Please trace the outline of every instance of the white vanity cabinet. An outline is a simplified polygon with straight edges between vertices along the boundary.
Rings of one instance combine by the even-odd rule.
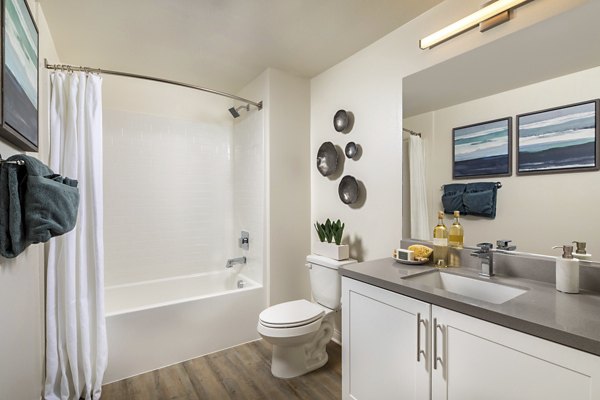
[[[366,400],[385,400],[389,399],[424,400],[430,398],[430,384],[428,344],[428,322],[431,308],[429,304],[351,279],[342,278],[342,366],[343,372],[342,387],[343,399]],[[417,359],[417,349],[422,349],[419,354]]]
[[[437,353],[439,360],[434,365],[432,371],[432,400],[454,399],[519,400],[541,399],[546,400],[585,400],[600,399],[600,357],[529,335],[436,306],[432,306],[432,329],[437,329],[436,342],[432,343],[433,353]]]
[[[441,400],[451,399],[470,400],[536,400],[593,400],[600,400],[600,357],[420,301],[358,281],[344,277],[342,285],[342,369],[342,391],[344,400],[426,399]],[[421,353],[417,362],[417,350]]]

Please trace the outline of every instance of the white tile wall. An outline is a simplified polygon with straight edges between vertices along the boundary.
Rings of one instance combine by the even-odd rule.
[[[224,268],[225,259],[233,253],[237,245],[233,222],[234,185],[231,148],[232,138],[232,124],[229,120],[221,124],[192,122],[150,115],[106,109],[104,113],[105,249],[106,266],[105,277],[107,286],[159,278],[205,272]],[[244,203],[250,206],[242,212],[251,212],[258,202],[249,193],[248,186],[244,184],[239,189],[240,197],[252,200]],[[251,140],[252,132],[245,133],[254,150],[262,154],[262,130],[260,143]],[[252,230],[262,222],[262,217],[252,217],[247,225]],[[257,155],[241,150],[249,162],[256,162]],[[263,185],[251,179],[241,179],[251,185]],[[238,174],[244,173],[252,168],[241,167]]]

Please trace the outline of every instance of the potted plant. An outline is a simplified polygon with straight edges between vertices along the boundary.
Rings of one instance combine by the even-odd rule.
[[[316,242],[314,246],[314,253],[320,255],[337,260],[344,260],[349,258],[349,246],[341,244],[343,232],[345,225],[339,219],[335,222],[331,222],[328,218],[324,224],[317,221],[314,226],[320,241]]]

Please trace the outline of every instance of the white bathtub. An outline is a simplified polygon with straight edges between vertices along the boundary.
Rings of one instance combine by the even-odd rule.
[[[261,285],[232,270],[231,270],[105,287],[105,307],[109,353],[109,360],[104,382],[109,383],[226,348],[257,339],[256,325],[259,313],[264,309],[266,302],[264,290]],[[244,280],[244,288],[238,288],[238,280]]]

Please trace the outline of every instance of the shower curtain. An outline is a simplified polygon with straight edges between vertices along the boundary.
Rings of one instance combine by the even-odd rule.
[[[48,248],[46,299],[46,378],[44,392],[45,399],[100,399],[102,381],[107,361],[107,348],[104,312],[104,281],[102,151],[101,77],[95,74],[55,72],[51,76],[50,125],[50,166],[55,172],[79,180],[80,202],[77,224],[74,230],[51,241]]]
[[[410,183],[411,228],[411,238],[415,239],[426,240],[430,240],[430,228],[428,218],[428,214],[424,156],[423,141],[421,137],[411,134],[409,138],[409,161]]]

